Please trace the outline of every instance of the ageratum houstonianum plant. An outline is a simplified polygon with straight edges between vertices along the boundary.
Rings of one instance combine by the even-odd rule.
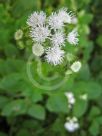
[[[60,64],[63,63],[65,56],[68,61],[70,62],[74,57],[71,53],[67,53],[67,55],[66,55],[66,51],[64,49],[66,45],[67,47],[66,42],[67,42],[74,46],[78,44],[79,39],[78,38],[78,34],[77,27],[69,31],[68,31],[67,27],[68,25],[68,29],[71,24],[76,24],[77,20],[77,19],[73,13],[72,12],[68,12],[68,10],[67,8],[63,8],[55,12],[54,12],[49,16],[46,15],[43,11],[37,12],[32,13],[29,17],[27,21],[27,23],[30,28],[30,37],[32,38],[33,42],[32,50],[33,54],[39,57],[42,56],[44,56],[45,60],[49,63],[55,66]],[[77,130],[79,127],[78,119],[75,117],[67,117],[67,121],[65,122],[64,126],[69,132],[73,132]],[[73,108],[73,104],[74,106],[76,100],[73,93],[71,92],[66,92],[65,95],[67,97],[68,101],[68,106],[71,110]],[[81,67],[81,65],[80,61],[76,61],[72,63],[70,67],[71,70],[66,72],[66,74],[71,74],[71,71],[73,71],[74,72],[78,72]]]
[[[45,57],[44,57],[47,62],[54,65],[58,65],[62,63],[64,61],[65,55],[64,47],[66,46],[66,42],[68,42],[73,45],[77,45],[79,40],[78,39],[78,34],[77,29],[76,27],[70,31],[68,32],[66,32],[66,26],[73,24],[73,18],[75,18],[74,14],[72,12],[68,12],[68,10],[67,8],[63,8],[57,11],[58,12],[54,12],[49,16],[47,16],[43,11],[37,12],[32,13],[29,17],[27,21],[27,23],[30,28],[30,35],[33,41],[34,45],[32,46],[32,50],[33,54],[37,56],[43,56],[41,55],[45,54]]]

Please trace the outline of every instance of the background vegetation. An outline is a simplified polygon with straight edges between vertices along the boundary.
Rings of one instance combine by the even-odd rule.
[[[70,135],[75,136],[102,136],[102,1],[100,0],[28,0],[0,0],[0,136],[62,136],[66,136]],[[35,88],[29,80],[26,70],[26,66],[28,59],[31,54],[31,49],[32,43],[28,37],[25,31],[26,27],[26,21],[28,16],[34,11],[39,10],[45,10],[48,14],[57,9],[65,6],[72,10],[77,14],[78,20],[78,24],[80,36],[80,41],[79,45],[75,48],[71,47],[67,50],[71,52],[82,62],[82,68],[79,73],[72,75],[64,85],[58,89],[52,91],[48,91],[43,89]],[[79,130],[71,134],[65,130],[64,125],[67,116],[76,116],[79,120],[80,126]],[[66,70],[60,67],[54,68],[44,62],[42,69],[45,75],[47,76],[56,72],[56,68],[59,73],[60,77],[59,79],[63,78],[63,72]],[[71,113],[68,107],[67,100],[64,94],[67,91],[71,91],[75,94],[76,102]],[[36,74],[36,61],[33,61],[32,70],[35,76],[34,78],[38,79],[40,83],[53,86],[52,82],[48,84],[40,79]],[[24,33],[22,39],[18,40],[15,39],[15,33],[18,29],[22,29]],[[80,99],[81,94],[87,94],[88,98],[87,100]]]

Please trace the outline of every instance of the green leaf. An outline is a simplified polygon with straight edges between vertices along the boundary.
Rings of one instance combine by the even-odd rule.
[[[91,77],[90,73],[91,75],[88,64],[82,64],[82,68],[80,70],[78,74],[78,77],[77,78],[81,80],[86,80],[86,81],[90,80],[90,75]]]
[[[19,54],[18,50],[15,45],[11,44],[6,44],[8,45],[4,47],[5,55],[8,57],[14,57],[18,55],[19,55]]]
[[[2,115],[9,116],[14,116],[22,114],[25,114],[27,111],[27,103],[23,100],[14,100],[8,103],[9,104],[4,105],[4,107],[2,111]]]
[[[99,35],[96,41],[99,46],[102,47],[102,35]]]
[[[27,85],[24,87],[23,86],[22,95],[29,98],[30,100],[31,101],[35,103],[42,100],[43,98],[41,93],[40,90],[38,90],[34,88],[29,85],[25,84]],[[23,85],[24,85],[24,84],[23,83]]]
[[[64,121],[66,120],[62,121],[64,120],[60,117],[56,119],[52,126],[52,130],[55,132],[59,132],[61,136],[63,135],[64,136],[66,131],[65,130],[64,125],[62,124],[66,123]]]
[[[45,110],[44,109],[41,105],[35,104],[31,106],[28,110],[28,114],[33,117],[37,119],[44,120],[45,118]]]
[[[14,73],[24,71],[24,70],[26,66],[24,65],[26,65],[25,61],[24,61],[20,59],[8,59],[6,60],[0,59],[0,74],[4,76],[10,74],[10,73]]]
[[[19,87],[21,79],[21,74],[19,73],[13,73],[9,75],[4,77],[1,81],[0,84],[0,88],[6,90],[11,90],[9,91],[13,90],[11,91],[18,90],[19,90]]]
[[[2,132],[0,132],[0,136],[6,136],[8,135]]]
[[[38,120],[35,120],[35,118],[33,119],[27,119],[23,121],[22,128],[29,129],[35,129],[35,130],[39,127],[40,129],[41,125],[40,127],[39,124]]]
[[[86,82],[85,80],[85,82],[81,81],[80,82],[76,82],[73,89],[76,95],[78,95],[79,93],[79,95],[84,93],[88,95],[88,99],[96,99],[100,97],[102,93],[102,90],[100,84],[94,81],[90,81]]]
[[[74,116],[79,117],[83,116],[87,109],[88,104],[87,101],[81,100],[77,100],[74,105],[73,110],[73,112]]]
[[[92,120],[93,118],[101,113],[99,108],[95,106],[93,108],[92,106],[91,112],[90,110],[89,116]]]
[[[8,98],[4,96],[0,96],[0,108],[1,110],[4,106],[5,105],[8,103],[9,99]]]
[[[93,136],[97,136],[98,135],[100,130],[99,129],[99,124],[95,121],[93,121],[89,129],[89,131],[92,135]]]
[[[13,17],[23,17],[21,16],[26,15],[32,11],[33,8],[33,10],[39,8],[40,4],[40,0],[35,1],[37,0],[30,0],[29,2],[26,0],[16,0],[13,5],[12,8],[13,12],[11,13],[15,16]]]
[[[83,9],[80,13],[79,11],[79,23],[82,24],[87,24],[91,23],[92,19],[93,19],[93,15],[89,13],[85,13],[85,11]]]
[[[102,125],[102,118],[101,113],[99,117],[98,115],[95,119],[98,124],[99,122],[99,125]]]
[[[46,106],[49,111],[53,112],[57,112],[68,113],[68,103],[67,99],[64,94],[54,94],[50,96],[47,102],[47,105]]]
[[[27,130],[25,129],[20,129],[17,133],[16,136],[28,136],[32,134]]]
[[[88,98],[91,99],[96,99],[100,97],[102,93],[102,89],[100,85],[96,82],[95,81],[93,82],[88,82],[86,86],[86,91],[88,94]]]
[[[0,27],[0,48],[2,48],[2,49],[6,46],[7,46],[8,43],[10,38],[10,31],[2,27]]]

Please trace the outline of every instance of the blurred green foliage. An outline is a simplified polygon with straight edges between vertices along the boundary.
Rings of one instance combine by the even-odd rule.
[[[58,136],[66,136],[70,135],[77,136],[102,136],[102,15],[102,1],[100,0],[95,1],[91,0],[26,0],[0,0],[0,136]],[[78,25],[80,37],[80,42],[78,46],[74,48],[69,46],[67,50],[71,52],[76,55],[78,59],[82,62],[82,68],[80,72],[70,77],[64,85],[58,89],[50,91],[48,91],[34,87],[28,78],[26,70],[26,66],[28,59],[31,54],[31,49],[32,43],[27,36],[29,34],[25,31],[27,18],[33,11],[40,10],[45,10],[49,15],[52,11],[65,6],[72,10],[77,14],[78,20]],[[79,118],[80,124],[80,129],[72,134],[67,132],[64,127],[64,123],[67,116],[75,116]],[[66,70],[60,66],[56,68],[54,68],[44,62],[42,68],[43,72],[47,77],[58,72],[60,76],[59,79],[63,78],[63,72]],[[64,94],[67,91],[71,91],[75,94],[76,102],[71,113],[69,112],[67,100]],[[32,72],[35,76],[34,78],[45,85],[52,85],[52,83],[47,83],[41,80],[36,73],[36,69],[37,62],[33,60],[31,68]],[[22,29],[24,33],[22,39],[18,40],[14,38],[15,33],[18,29]],[[89,98],[86,100],[80,99],[80,95],[87,94]]]

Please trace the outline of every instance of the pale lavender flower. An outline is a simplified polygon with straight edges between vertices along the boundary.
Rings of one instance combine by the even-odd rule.
[[[40,12],[35,12],[29,16],[28,21],[27,19],[27,24],[31,27],[36,28],[34,27],[43,26],[45,24],[46,20],[46,14],[42,11]]]
[[[50,34],[50,29],[49,31],[48,27],[35,27],[37,28],[32,28],[31,32],[30,33],[30,34],[34,41],[39,42],[40,43],[45,42],[46,38],[48,38],[48,37]]]
[[[53,36],[52,34],[51,40],[53,45],[56,46],[64,46],[65,44],[65,36],[63,32],[57,31]]]
[[[78,34],[77,29],[72,30],[69,34],[68,33],[67,40],[70,44],[77,45],[79,40],[78,38]]]
[[[45,57],[48,63],[55,65],[61,64],[63,60],[64,56],[64,51],[62,50],[58,47],[54,46],[55,47],[49,47],[46,52],[46,56]]]

